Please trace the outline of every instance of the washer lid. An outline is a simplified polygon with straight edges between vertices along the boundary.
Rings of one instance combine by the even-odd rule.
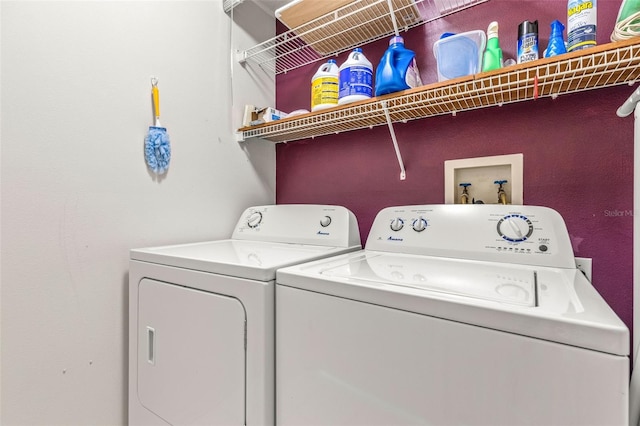
[[[347,252],[359,249],[359,246],[349,247],[338,247],[242,240],[230,240],[224,240],[177,245],[150,248],[134,249],[130,252],[131,259],[141,261],[237,277],[262,281],[270,281],[275,279],[275,271],[279,268]]]
[[[277,284],[313,292],[473,325],[613,354],[625,356],[629,355],[629,330],[578,269],[555,268],[471,260],[451,259],[428,256],[362,250],[352,253],[277,270]]]
[[[442,293],[529,307],[536,306],[536,272],[532,269],[505,265],[496,269],[495,265],[428,258],[422,256],[390,254],[368,255],[363,261],[343,264],[322,270],[321,275],[375,283],[382,283]]]

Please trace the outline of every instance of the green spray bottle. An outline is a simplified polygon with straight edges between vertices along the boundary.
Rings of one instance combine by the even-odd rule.
[[[494,21],[489,24],[487,32],[487,45],[484,54],[482,71],[489,71],[501,68],[503,65],[503,54],[499,45],[498,32],[498,22]]]

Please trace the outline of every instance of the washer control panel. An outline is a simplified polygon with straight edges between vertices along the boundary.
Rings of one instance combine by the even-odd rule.
[[[390,252],[409,253],[474,260],[483,260],[522,264],[575,268],[575,262],[568,232],[563,219],[557,212],[549,208],[536,206],[484,205],[423,205],[412,206],[389,207],[379,212],[374,222],[366,244],[366,249]]]
[[[232,239],[240,239],[329,246],[342,247],[361,246],[358,226],[355,215],[343,206],[320,205],[283,205],[252,206],[243,212],[234,230]]]

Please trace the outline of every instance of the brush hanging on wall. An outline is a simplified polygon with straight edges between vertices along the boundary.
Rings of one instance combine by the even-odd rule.
[[[148,168],[157,175],[161,175],[167,172],[171,157],[171,150],[169,136],[166,129],[160,125],[160,114],[159,91],[157,85],[158,79],[154,77],[151,78],[152,88],[152,92],[154,111],[154,125],[149,127],[148,133],[145,139],[144,150],[145,158]]]

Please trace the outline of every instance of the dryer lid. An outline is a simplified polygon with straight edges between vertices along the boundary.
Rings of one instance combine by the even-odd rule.
[[[140,249],[131,250],[131,259],[163,265],[262,281],[270,281],[275,279],[275,271],[279,268],[317,259],[358,249],[359,246],[345,248],[339,247],[323,246],[242,240],[220,240],[214,241]]]

